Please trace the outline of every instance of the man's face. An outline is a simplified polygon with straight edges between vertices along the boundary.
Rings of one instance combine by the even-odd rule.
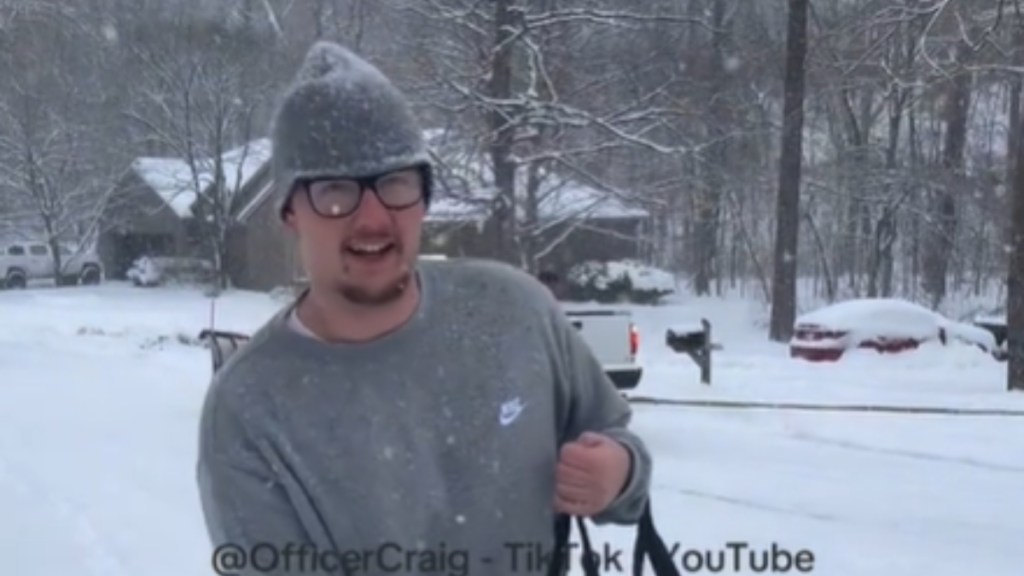
[[[419,172],[415,169],[396,172],[377,178],[374,183],[339,180],[314,182],[295,190],[286,223],[297,234],[301,258],[311,282],[319,286],[328,286],[353,303],[372,306],[391,303],[399,297],[413,280],[412,271],[418,255],[425,208],[422,201],[423,179]],[[375,184],[378,194],[374,194],[367,184]]]

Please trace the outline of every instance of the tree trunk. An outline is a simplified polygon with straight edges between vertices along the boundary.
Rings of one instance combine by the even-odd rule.
[[[1019,337],[1024,331],[1024,146],[1021,139],[1024,134],[1024,124],[1020,120],[1020,110],[1011,111],[1011,116],[1018,121],[1011,128],[1017,135],[1012,138],[1015,161],[1012,172],[1011,222],[1009,228],[1011,237],[1007,292],[1007,339],[1006,343],[1008,355],[1007,384],[1008,391],[1024,391],[1024,338]],[[1020,97],[1014,98],[1013,105],[1020,106]]]
[[[1008,372],[1008,390],[1017,390],[1024,391],[1024,340],[1020,336],[1024,328],[1024,161],[1023,146],[1017,146],[1016,165],[1013,183],[1012,212],[1013,229],[1008,279],[1007,329]],[[1021,131],[1024,127],[1019,123],[1014,129]]]
[[[694,290],[697,295],[710,295],[712,277],[720,279],[717,265],[719,250],[718,238],[720,222],[721,196],[729,181],[726,175],[730,158],[727,132],[734,124],[730,102],[727,96],[731,80],[731,74],[726,65],[726,45],[728,38],[726,18],[726,8],[724,0],[716,0],[713,6],[713,23],[711,63],[708,67],[710,79],[711,123],[707,135],[715,141],[709,152],[711,162],[705,172],[707,184],[699,189],[696,213],[695,264]]]
[[[777,206],[770,339],[777,341],[786,341],[791,337],[796,314],[797,247],[798,243],[800,185],[801,181],[803,112],[808,0],[789,0],[784,112]]]
[[[512,263],[516,262],[514,242],[516,205],[515,188],[515,164],[512,158],[513,129],[509,126],[503,110],[498,109],[490,113],[491,142],[489,152],[493,167],[494,183],[497,193],[493,210],[493,245],[497,258]],[[507,99],[512,96],[512,44],[510,40],[514,18],[510,0],[497,0],[494,6],[495,43],[491,65],[490,96],[495,99]]]
[[[890,111],[889,119],[888,146],[886,150],[886,168],[887,180],[884,186],[887,204],[882,206],[881,215],[875,224],[872,247],[869,256],[867,298],[879,297],[879,284],[881,284],[881,294],[886,297],[891,295],[892,270],[894,264],[892,250],[897,238],[898,228],[896,224],[897,214],[902,200],[894,197],[898,194],[902,195],[902,184],[893,181],[897,166],[897,155],[905,94],[902,89],[894,85],[889,95]]]
[[[924,255],[924,288],[931,297],[933,308],[937,308],[946,296],[950,262],[955,244],[957,224],[957,195],[964,185],[964,161],[971,90],[971,80],[968,72],[960,70],[949,84],[943,117],[946,128],[945,140],[943,144],[942,169],[948,180],[935,191],[929,211],[935,216],[936,223],[929,226],[928,234],[929,238]],[[968,48],[961,46],[958,52],[958,64],[963,64]]]

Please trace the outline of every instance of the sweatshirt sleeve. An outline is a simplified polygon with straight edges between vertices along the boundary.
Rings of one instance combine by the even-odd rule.
[[[620,442],[629,452],[632,465],[623,490],[607,509],[590,519],[598,524],[632,524],[638,522],[647,501],[652,470],[652,458],[645,444],[629,427],[632,415],[631,407],[616,388],[586,343],[558,305],[552,299],[551,320],[558,348],[559,384],[559,413],[561,417],[562,442],[571,441],[586,431],[602,433]]]
[[[237,412],[227,400],[229,396],[212,394],[204,407],[201,419],[198,460],[196,470],[202,512],[213,548],[211,562],[220,572],[249,576],[286,573],[285,556],[289,551],[312,543],[280,477],[268,456],[270,452],[250,433]]]

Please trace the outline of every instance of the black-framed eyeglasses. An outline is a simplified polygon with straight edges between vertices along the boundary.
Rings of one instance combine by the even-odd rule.
[[[424,189],[424,179],[421,170],[412,168],[379,175],[360,178],[307,180],[302,184],[314,213],[326,218],[340,218],[348,216],[355,212],[360,205],[365,191],[370,189],[384,206],[392,210],[400,210],[410,208],[422,200]]]

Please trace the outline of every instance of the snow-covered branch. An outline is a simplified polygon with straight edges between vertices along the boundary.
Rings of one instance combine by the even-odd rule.
[[[523,20],[529,28],[538,29],[543,27],[561,25],[572,23],[583,23],[617,27],[630,27],[638,23],[649,24],[653,23],[664,24],[688,24],[698,26],[709,31],[715,30],[705,19],[668,14],[648,14],[640,12],[603,10],[583,8],[565,8],[538,13],[527,10],[523,15]]]

